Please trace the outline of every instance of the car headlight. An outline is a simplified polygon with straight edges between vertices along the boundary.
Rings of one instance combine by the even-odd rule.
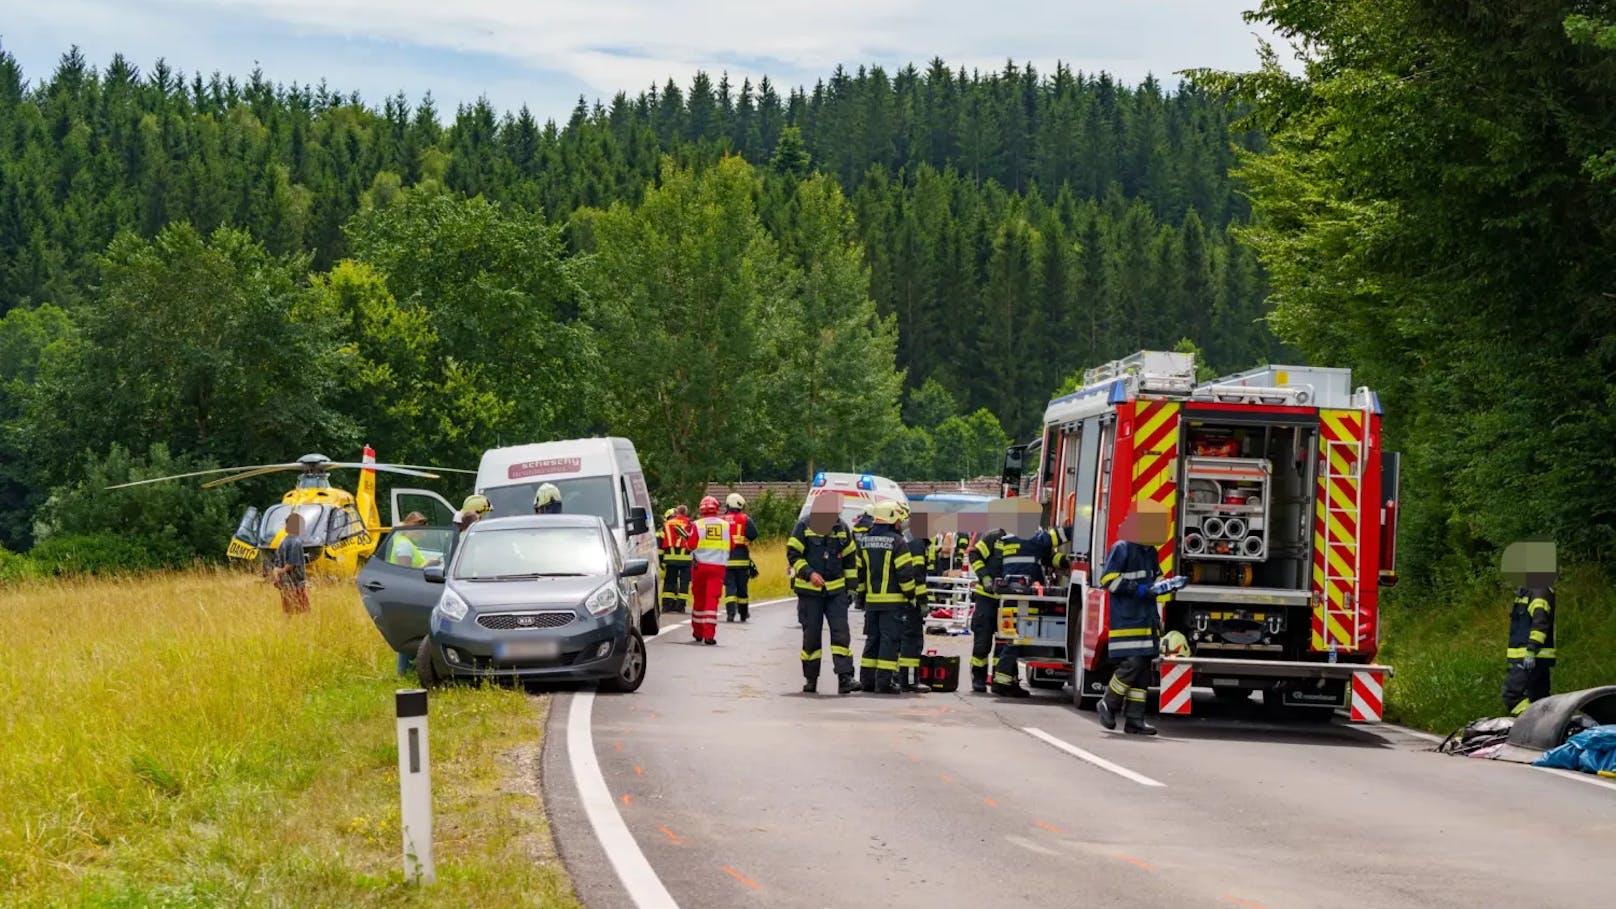
[[[441,612],[445,618],[451,621],[459,621],[465,618],[468,612],[468,607],[464,600],[451,590],[445,590],[436,607],[437,611]]]
[[[618,607],[622,601],[616,586],[608,583],[593,593],[586,602],[586,607],[591,614],[598,616],[609,612]]]

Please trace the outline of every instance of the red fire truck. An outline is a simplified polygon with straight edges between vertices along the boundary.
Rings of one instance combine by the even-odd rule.
[[[1129,511],[1148,498],[1167,508],[1172,530],[1159,552],[1163,573],[1188,577],[1188,586],[1161,599],[1162,629],[1183,633],[1190,652],[1162,655],[1159,678],[1161,713],[1189,714],[1192,687],[1210,689],[1220,698],[1244,700],[1257,690],[1273,708],[1324,718],[1344,707],[1355,721],[1379,721],[1387,666],[1377,664],[1379,587],[1393,585],[1399,458],[1381,449],[1381,408],[1372,390],[1354,387],[1347,369],[1268,366],[1208,382],[1196,383],[1193,355],[1146,351],[1087,371],[1081,389],[1048,402],[1041,441],[1013,449],[1006,458],[1008,493],[1034,496],[1047,506],[1054,526],[1071,526],[1072,570],[1062,609],[1047,597],[1006,597],[1000,638],[1022,644],[1033,685],[1048,688],[1070,679],[1078,707],[1092,707],[1107,685],[1108,594],[1096,584],[1107,552]]]

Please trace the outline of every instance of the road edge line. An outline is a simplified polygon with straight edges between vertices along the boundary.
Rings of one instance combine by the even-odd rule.
[[[607,786],[595,753],[591,719],[595,694],[592,690],[574,693],[569,707],[567,738],[568,757],[583,810],[603,850],[634,905],[640,909],[678,909],[678,905],[659,878],[623,820]]]
[[[1031,736],[1092,765],[1144,786],[1166,788],[1166,784],[1122,766],[1051,735],[1036,727],[1019,727],[1021,731]]]
[[[1616,792],[1616,783],[1577,771],[1565,770],[1560,768],[1542,767],[1534,765],[1525,765],[1534,770],[1547,773],[1555,776],[1605,788]]]

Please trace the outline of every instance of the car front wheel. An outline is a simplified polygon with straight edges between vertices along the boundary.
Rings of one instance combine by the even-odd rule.
[[[617,693],[631,693],[637,690],[643,682],[647,666],[647,652],[643,636],[637,630],[629,632],[625,640],[625,652],[618,673],[602,682],[601,687],[607,691]]]
[[[445,680],[438,670],[434,661],[434,648],[430,636],[421,640],[416,653],[415,666],[420,685],[424,688],[432,688],[441,685]]]

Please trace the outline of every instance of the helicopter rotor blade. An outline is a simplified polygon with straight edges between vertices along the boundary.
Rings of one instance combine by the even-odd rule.
[[[331,462],[324,466],[328,468],[353,469],[371,469],[386,472],[431,479],[440,479],[439,475],[423,469],[411,468],[388,464],[376,464],[341,462]]]
[[[266,465],[227,467],[198,471],[136,481],[114,485],[104,488],[108,490],[119,489],[172,480],[239,471],[247,471],[264,470],[268,468],[281,469],[299,466],[295,464],[288,465]]]
[[[208,489],[215,488],[222,485],[273,473],[294,470],[303,470],[305,465],[293,463],[292,464],[272,465],[251,469],[229,476],[203,483],[202,488]]]
[[[432,466],[397,464],[388,465],[388,466],[419,470],[474,475],[478,472],[477,471],[467,469]]]

